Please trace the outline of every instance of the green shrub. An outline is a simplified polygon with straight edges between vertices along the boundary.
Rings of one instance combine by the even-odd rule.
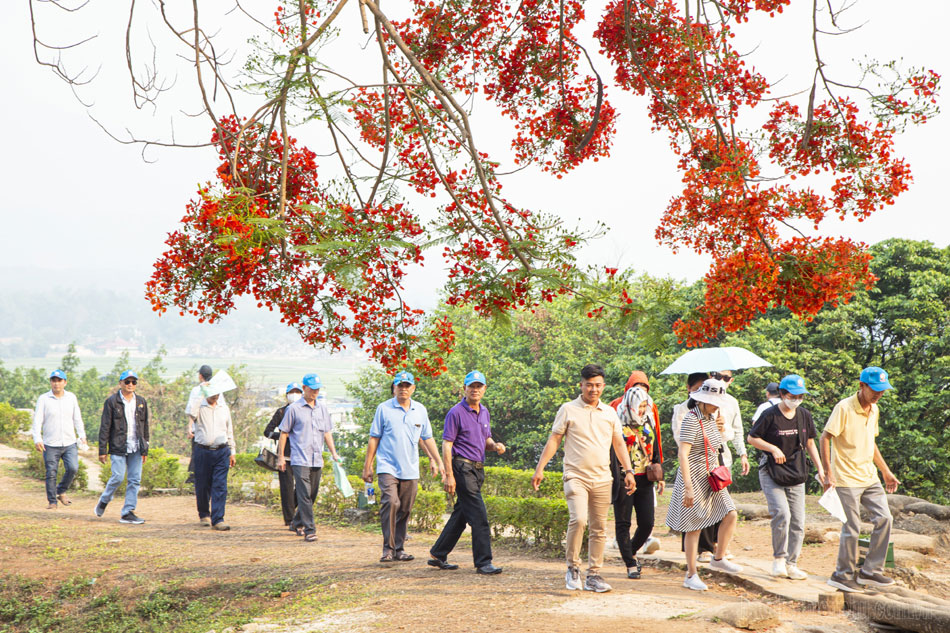
[[[184,484],[185,474],[177,456],[168,454],[163,448],[151,448],[142,469],[140,493],[146,495],[156,489],[181,489]],[[111,459],[107,459],[106,463],[102,464],[100,475],[100,480],[104,487],[111,476]],[[117,496],[124,495],[126,486],[125,478],[120,484],[115,494]]]
[[[30,416],[27,412],[18,410],[6,402],[0,402],[0,441],[8,442],[16,437],[18,431],[28,429],[31,423]]]
[[[489,522],[496,538],[506,535],[522,540],[533,538],[536,546],[559,550],[566,535],[569,517],[567,505],[565,499],[520,498],[485,496],[484,500],[488,511]]]
[[[279,505],[280,501],[276,473],[259,467],[255,465],[253,470],[241,469],[237,467],[230,469],[228,480],[228,500],[256,503],[267,506]]]
[[[26,474],[34,479],[45,480],[46,469],[43,454],[35,450],[28,451],[25,469]],[[85,462],[80,459],[78,465],[78,472],[70,487],[71,490],[85,490],[88,486],[88,471]],[[62,477],[64,472],[64,467],[61,459],[58,464],[57,479],[58,482]]]
[[[546,472],[538,491],[534,490],[531,482],[534,472],[533,470],[519,470],[506,467],[485,467],[485,479],[482,490],[483,495],[518,498],[523,497],[535,497],[555,499],[563,499],[563,474],[559,472]]]
[[[235,466],[231,468],[232,475],[236,470],[242,472],[255,472],[259,471],[264,472],[270,472],[255,463],[254,461],[258,454],[257,451],[253,453],[239,453],[235,455]]]
[[[420,531],[432,531],[441,529],[444,515],[448,509],[449,501],[445,492],[420,489],[417,494],[410,518],[411,525]]]

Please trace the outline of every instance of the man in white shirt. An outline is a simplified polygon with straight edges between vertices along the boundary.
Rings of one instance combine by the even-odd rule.
[[[57,510],[57,500],[67,506],[72,504],[65,494],[78,471],[78,450],[77,441],[85,447],[86,435],[77,398],[73,393],[65,391],[67,376],[63,370],[57,369],[50,374],[50,391],[39,396],[34,411],[32,433],[36,449],[43,454],[46,470],[46,490],[49,510]],[[57,486],[56,479],[60,458],[64,465],[64,476]]]
[[[778,383],[774,382],[770,382],[766,388],[767,400],[759,405],[751,419],[753,425],[763,413],[770,408],[781,402]]]
[[[145,398],[135,394],[138,376],[133,370],[126,370],[120,375],[119,390],[104,402],[99,432],[99,461],[105,463],[108,457],[111,461],[111,475],[94,510],[95,515],[101,517],[122,481],[127,477],[125,500],[120,516],[120,523],[137,525],[146,522],[134,513],[141,479],[142,467],[147,459],[149,436],[149,410]]]
[[[202,365],[198,371],[198,384],[193,387],[189,394],[185,409],[185,412],[188,423],[188,437],[191,441],[192,445],[192,453],[189,461],[188,470],[189,474],[185,483],[194,483],[194,464],[195,428],[196,411],[205,400],[205,397],[200,389],[212,378],[213,370],[209,365]],[[227,404],[222,394],[218,399],[218,404],[227,408]]]
[[[205,399],[194,412],[195,423],[194,430],[194,480],[198,514],[201,525],[210,525],[214,530],[226,531],[231,528],[223,522],[227,493],[227,479],[229,468],[234,466],[236,450],[231,416],[228,408],[220,402],[220,393],[208,393]]]

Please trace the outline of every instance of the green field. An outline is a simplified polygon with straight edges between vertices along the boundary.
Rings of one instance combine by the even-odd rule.
[[[169,357],[162,362],[166,368],[165,377],[171,378],[207,362],[215,371],[233,365],[244,364],[254,386],[269,387],[300,381],[305,373],[314,372],[319,374],[324,385],[324,394],[330,398],[346,396],[344,383],[354,380],[359,369],[370,364],[367,360],[350,357],[330,358],[315,358],[235,357],[224,358],[208,357]],[[44,357],[13,357],[1,359],[8,369],[37,367],[49,372],[57,368],[62,357],[52,355]],[[90,356],[80,356],[80,371],[94,366],[100,373],[111,371],[116,361],[116,357]],[[149,362],[152,356],[131,356],[132,368],[141,368]]]

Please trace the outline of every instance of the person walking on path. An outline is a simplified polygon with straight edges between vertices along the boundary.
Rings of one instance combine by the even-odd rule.
[[[780,402],[767,408],[758,418],[749,433],[747,442],[762,452],[758,473],[761,488],[766,498],[770,514],[773,555],[772,576],[804,581],[808,575],[798,567],[805,529],[805,484],[808,474],[806,451],[817,468],[819,478],[824,481],[824,472],[816,444],[817,433],[811,412],[800,406],[807,392],[803,377],[792,374],[784,377],[778,387]]]
[[[704,372],[696,372],[688,375],[686,381],[688,395],[686,400],[678,404],[674,405],[673,414],[671,421],[671,429],[675,442],[679,445],[679,438],[681,425],[684,418],[689,411],[688,403],[689,403],[692,393],[700,389],[705,381],[710,378],[709,374]]]
[[[710,378],[704,382],[702,387],[693,393],[688,403],[689,411],[684,418],[680,432],[679,465],[666,520],[667,525],[673,530],[685,533],[687,572],[683,586],[700,592],[709,589],[697,575],[697,553],[700,530],[719,522],[715,554],[709,568],[729,573],[738,573],[743,569],[724,557],[733,535],[737,520],[736,508],[727,489],[713,490],[707,476],[715,466],[719,450],[724,442],[715,421],[719,407],[723,405],[726,386],[723,381]]]
[[[297,508],[294,485],[294,478],[292,469],[278,470],[278,475],[282,512],[285,526],[290,526],[293,531],[292,522]],[[280,431],[278,427],[283,418],[287,408],[302,397],[302,386],[298,383],[289,383],[286,388],[285,395],[287,404],[277,409],[274,413],[270,421],[264,430],[263,435],[269,439],[280,441]],[[291,455],[289,443],[282,454],[289,459]]]
[[[612,501],[614,509],[616,540],[630,579],[640,579],[642,566],[636,555],[649,538],[655,524],[655,501],[654,482],[649,480],[646,473],[648,464],[662,464],[663,460],[657,407],[648,394],[649,384],[647,376],[641,371],[633,371],[628,379],[623,396],[611,402],[610,406],[616,410],[621,421],[622,430],[634,475],[636,490],[631,496],[625,493],[623,468],[612,446],[610,452],[610,462],[613,481],[612,492]],[[630,533],[633,511],[636,511],[637,527],[632,539]],[[662,494],[665,488],[665,482],[659,479],[656,483],[656,494]]]
[[[149,410],[145,398],[135,394],[138,378],[133,370],[126,370],[119,377],[119,390],[105,401],[102,412],[98,438],[100,463],[105,463],[108,457],[111,463],[111,475],[94,509],[95,515],[101,518],[122,481],[127,478],[124,506],[121,510],[119,523],[140,525],[146,521],[135,514],[143,466],[147,459],[150,435],[149,424]]]
[[[484,465],[486,450],[493,450],[500,456],[506,450],[504,445],[491,439],[490,411],[482,402],[487,386],[486,376],[479,371],[472,371],[464,377],[464,398],[447,412],[444,424],[442,448],[444,463],[452,465],[446,470],[445,487],[447,494],[457,496],[452,513],[436,542],[431,549],[428,564],[444,570],[456,570],[459,565],[447,563],[448,554],[454,549],[467,524],[471,526],[473,559],[477,573],[488,575],[501,573],[503,569],[492,564],[491,538],[487,511],[480,492],[484,479]]]
[[[47,510],[56,510],[59,502],[68,507],[72,503],[65,494],[71,485],[79,467],[77,443],[86,446],[86,435],[77,398],[72,392],[66,391],[67,375],[63,370],[58,369],[49,374],[50,390],[38,397],[34,410],[32,432],[34,446],[43,456],[45,467],[45,485],[48,504]],[[64,474],[58,485],[56,479],[60,459],[64,466]]]
[[[194,466],[195,428],[196,412],[205,399],[202,389],[212,378],[213,370],[209,365],[202,365],[198,371],[198,384],[193,387],[189,394],[188,400],[186,404],[185,411],[188,422],[188,436],[191,441],[191,447],[192,453],[189,461],[188,470],[189,474],[185,483],[194,483]],[[218,405],[227,409],[227,404],[223,395],[219,395]]]
[[[771,382],[766,387],[766,393],[767,399],[758,406],[751,419],[753,424],[758,420],[762,413],[773,406],[779,404],[782,400],[779,390],[779,383]]]
[[[303,397],[288,405],[279,426],[280,434],[278,449],[278,468],[281,473],[287,469],[286,448],[290,446],[290,460],[296,493],[297,508],[290,527],[307,542],[316,542],[315,525],[313,506],[317,496],[324,463],[323,456],[324,445],[328,449],[333,459],[339,462],[332,436],[332,422],[326,406],[317,400],[322,384],[317,374],[311,372],[302,378]]]
[[[624,473],[624,484],[627,494],[635,494],[636,484],[619,419],[615,410],[599,399],[605,387],[604,369],[598,365],[590,364],[581,369],[580,396],[572,401],[561,405],[556,415],[551,433],[544,447],[532,479],[533,488],[537,491],[544,477],[544,469],[564,440],[563,485],[570,516],[566,539],[566,553],[567,569],[565,580],[567,589],[601,592],[611,591],[611,587],[600,575],[606,541],[606,521],[611,500],[612,484],[609,456],[611,445],[621,462]],[[585,583],[580,582],[580,552],[585,529],[589,527],[588,568]]]
[[[219,392],[213,392],[205,385],[201,390],[204,399],[193,412],[195,441],[194,463],[195,473],[194,479],[197,508],[200,523],[206,526],[210,525],[214,530],[226,531],[231,528],[224,521],[227,492],[227,478],[229,469],[235,465],[236,448],[233,431],[233,425],[229,409],[222,403]]]
[[[426,408],[411,398],[416,388],[414,376],[405,370],[395,375],[391,388],[395,397],[378,405],[372,422],[362,477],[368,484],[373,482],[373,464],[375,459],[380,495],[379,513],[383,537],[381,562],[410,561],[415,557],[404,551],[408,521],[418,488],[419,470],[419,444],[430,458],[430,468],[434,476],[437,472],[445,483],[446,477],[445,468],[436,446]]]
[[[879,367],[871,366],[861,371],[859,392],[836,403],[820,438],[821,460],[825,475],[823,483],[824,489],[835,488],[847,519],[842,526],[836,569],[827,582],[831,586],[846,592],[862,591],[865,585],[885,587],[894,585],[894,580],[882,574],[892,526],[892,519],[885,492],[893,494],[901,483],[890,470],[876,444],[880,412],[877,403],[885,391],[892,388],[887,372]],[[862,506],[866,511],[873,526],[867,555],[861,569],[856,572]],[[881,471],[884,479],[884,488],[880,483],[875,467]]]
[[[724,428],[721,434],[723,441],[722,457],[724,465],[732,469],[733,455],[728,443],[732,442],[740,462],[740,473],[744,476],[750,472],[750,465],[745,444],[745,434],[739,405],[737,399],[730,394],[724,393],[720,413],[724,419]],[[732,370],[725,369],[715,372],[711,372],[710,377],[722,381],[728,389],[734,378]]]

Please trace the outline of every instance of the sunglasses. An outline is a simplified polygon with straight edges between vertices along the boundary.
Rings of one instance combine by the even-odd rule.
[[[715,379],[724,381],[729,383],[733,378],[733,376],[715,372],[710,374],[711,377]]]
[[[132,384],[130,385],[135,385],[137,384],[137,380],[135,379],[127,379],[122,382],[127,385]]]

